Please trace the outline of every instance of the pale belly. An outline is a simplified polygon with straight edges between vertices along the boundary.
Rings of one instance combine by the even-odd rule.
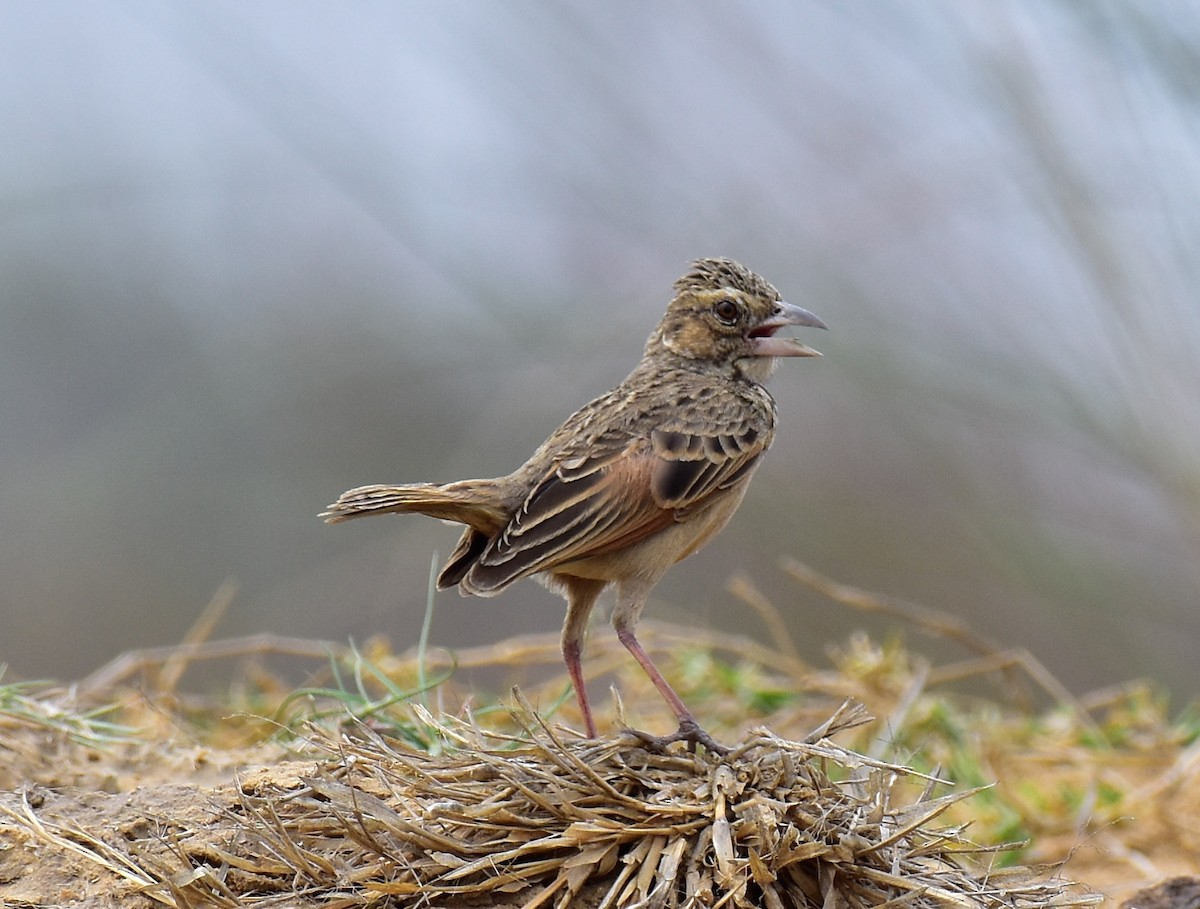
[[[741,502],[748,482],[744,482],[708,508],[695,512],[685,521],[674,524],[636,544],[615,552],[558,565],[548,572],[552,577],[547,579],[553,585],[553,576],[559,575],[605,581],[636,579],[653,582],[662,576],[672,565],[698,551],[724,527]]]

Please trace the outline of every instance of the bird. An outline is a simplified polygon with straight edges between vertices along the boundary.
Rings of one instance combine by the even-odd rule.
[[[492,596],[531,575],[566,598],[566,614],[561,635],[561,650],[588,738],[596,739],[597,729],[585,686],[581,659],[589,617],[601,592],[613,584],[617,593],[610,621],[618,638],[648,676],[680,723],[674,734],[658,737],[636,733],[659,748],[678,740],[719,753],[725,750],[705,731],[641,646],[635,632],[650,592],[671,566],[699,550],[717,534],[735,512],[776,431],[777,406],[764,384],[782,357],[818,357],[821,353],[777,331],[790,326],[827,328],[815,314],[785,301],[773,285],[732,258],[698,258],[674,284],[674,294],[635,368],[620,384],[576,411],[512,474],[453,482],[362,486],[345,492],[320,515],[330,524],[382,513],[418,513],[466,526],[436,580],[438,589],[457,587],[462,595]]]

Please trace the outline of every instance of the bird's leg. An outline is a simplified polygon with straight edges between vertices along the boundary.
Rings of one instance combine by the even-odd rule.
[[[618,625],[616,631],[619,639],[641,666],[676,716],[679,722],[679,727],[676,732],[666,736],[655,736],[636,730],[630,730],[638,739],[659,750],[676,741],[688,741],[690,751],[694,751],[697,744],[703,745],[709,752],[725,755],[730,749],[718,743],[704,730],[667,681],[657,669],[636,638],[633,627]]]
[[[586,736],[591,739],[597,738],[597,732],[585,686],[582,670],[580,644],[573,641],[562,645],[562,652],[582,716]]]
[[[708,751],[718,754],[727,754],[729,749],[715,741],[701,726],[682,700],[659,671],[636,638],[635,630],[649,587],[627,598],[627,585],[622,585],[619,591],[617,607],[613,615],[613,622],[618,638],[646,673],[679,721],[679,727],[676,732],[666,736],[654,736],[635,730],[629,730],[645,743],[660,750],[675,741],[688,741],[690,751],[694,751],[697,744],[703,745]]]
[[[582,649],[589,615],[606,582],[579,578],[565,578],[562,585],[569,605],[561,636],[561,650],[582,716],[587,737],[593,739],[598,736],[586,690],[582,667]]]

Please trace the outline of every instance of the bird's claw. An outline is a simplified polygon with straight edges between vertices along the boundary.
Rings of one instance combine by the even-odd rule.
[[[688,742],[688,752],[695,753],[697,745],[703,745],[708,752],[722,756],[728,754],[731,749],[719,743],[693,719],[683,719],[675,732],[664,736],[658,736],[636,729],[623,730],[639,741],[646,748],[660,752],[666,752],[669,745],[679,741]]]

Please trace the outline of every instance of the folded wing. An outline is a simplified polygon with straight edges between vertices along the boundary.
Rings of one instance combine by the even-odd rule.
[[[684,427],[660,428],[584,456],[563,458],[537,483],[503,531],[486,545],[463,579],[467,589],[482,593],[496,591],[521,578],[574,561],[599,556],[628,547],[677,522],[687,521],[716,496],[747,480],[770,441],[768,428],[743,424],[723,432]]]

